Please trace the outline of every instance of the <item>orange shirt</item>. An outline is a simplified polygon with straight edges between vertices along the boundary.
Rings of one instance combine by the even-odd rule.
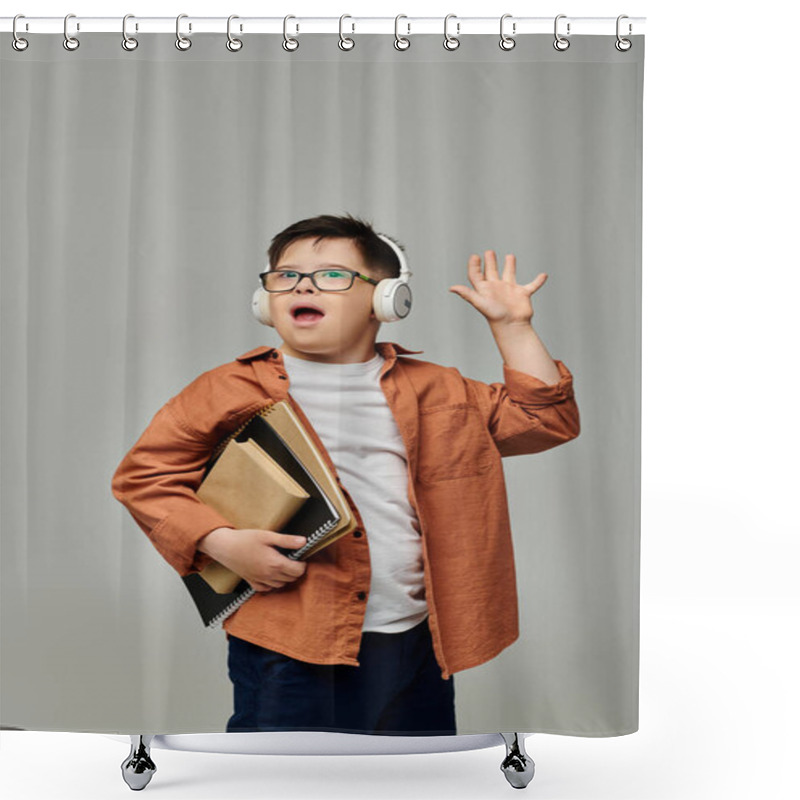
[[[514,560],[502,457],[544,451],[578,436],[580,428],[571,372],[556,359],[560,380],[553,385],[503,364],[504,382],[488,384],[465,377],[457,370],[402,355],[420,353],[390,342],[376,342],[376,349],[385,359],[379,381],[406,447],[408,462],[408,498],[420,521],[426,595],[433,646],[444,680],[454,673],[487,662],[518,638],[518,610]],[[369,532],[319,437],[289,392],[289,380],[280,350],[260,347],[202,374],[162,407],[114,473],[112,489],[159,552],[181,576],[201,570],[212,559],[196,549],[196,542],[216,527],[236,527],[195,495],[210,456],[217,444],[268,403],[288,399],[318,447],[358,520],[358,529],[310,557],[305,575],[278,590],[256,593],[223,622],[223,628],[232,635],[310,663],[356,665],[370,580]]]

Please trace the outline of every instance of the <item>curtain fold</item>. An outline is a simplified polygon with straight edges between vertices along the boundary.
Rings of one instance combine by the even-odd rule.
[[[110,492],[113,471],[161,406],[197,376],[259,345],[278,346],[281,337],[254,321],[248,306],[272,236],[293,222],[320,214],[357,214],[404,244],[412,275],[413,312],[401,322],[384,323],[377,338],[425,352],[417,358],[456,368],[468,378],[489,383],[503,380],[503,360],[484,317],[448,287],[469,284],[466,267],[470,253],[515,253],[520,284],[545,271],[549,279],[533,296],[533,325],[552,356],[571,370],[581,418],[581,435],[561,447],[503,459],[519,599],[520,638],[495,658],[454,675],[458,734],[517,731],[615,737],[638,729],[641,358],[641,187],[644,36],[633,36],[629,52],[616,51],[613,36],[578,36],[565,53],[554,50],[551,35],[520,36],[513,51],[501,51],[496,35],[466,36],[456,51],[445,51],[439,36],[414,36],[409,50],[396,52],[390,36],[360,35],[352,52],[340,51],[335,34],[304,34],[297,52],[284,52],[279,35],[253,35],[236,54],[225,49],[225,34],[196,34],[188,52],[177,51],[173,34],[148,34],[133,53],[122,50],[118,33],[82,35],[78,51],[65,52],[60,35],[30,34],[25,53],[4,47],[0,56],[0,210],[2,406],[2,485],[0,699],[3,726],[48,731],[195,733],[224,731],[231,704],[225,635],[204,628],[182,582]]]

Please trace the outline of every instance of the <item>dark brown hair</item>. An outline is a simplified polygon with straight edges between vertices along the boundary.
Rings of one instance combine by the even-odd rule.
[[[352,240],[372,274],[378,279],[400,277],[400,265],[398,257],[391,247],[378,236],[370,223],[346,213],[344,216],[322,215],[296,222],[274,236],[268,250],[270,270],[277,265],[285,249],[293,242],[302,238],[314,238],[316,243],[322,239],[331,238],[344,238]],[[400,250],[405,250],[399,243],[395,242]]]

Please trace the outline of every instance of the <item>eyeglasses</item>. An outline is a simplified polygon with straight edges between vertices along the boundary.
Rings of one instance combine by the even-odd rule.
[[[294,290],[303,277],[309,277],[316,288],[322,291],[344,291],[350,289],[356,277],[376,286],[379,281],[353,270],[341,268],[332,269],[328,268],[306,273],[293,270],[270,270],[259,275],[263,288],[269,292],[284,292]]]

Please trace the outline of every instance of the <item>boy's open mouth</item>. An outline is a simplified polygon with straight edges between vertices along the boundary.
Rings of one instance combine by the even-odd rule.
[[[310,306],[299,305],[291,311],[291,314],[294,319],[298,321],[314,321],[320,319],[324,316],[324,312]]]

